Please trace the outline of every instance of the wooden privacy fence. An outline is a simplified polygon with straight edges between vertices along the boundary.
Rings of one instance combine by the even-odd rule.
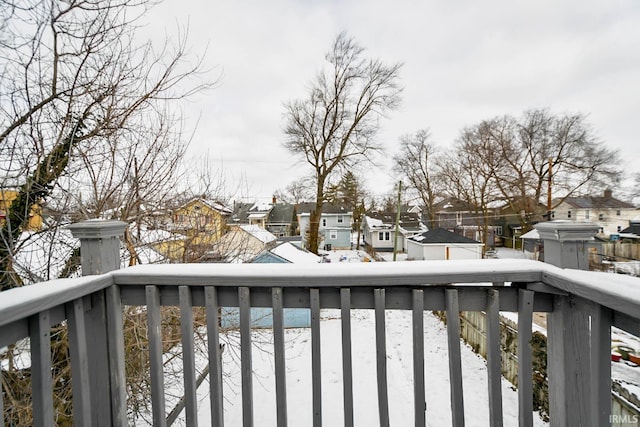
[[[546,377],[547,353],[546,335],[541,332],[534,332],[530,345],[532,349],[532,363],[534,370],[533,388],[534,398],[534,409],[540,410],[543,415],[548,415],[549,405],[548,385]],[[519,343],[517,322],[500,315],[501,345],[501,363],[503,376],[515,386],[518,386],[518,368],[517,347]],[[486,313],[482,311],[460,312],[461,330],[461,338],[471,346],[475,352],[486,358],[487,356],[486,340],[487,334]],[[640,419],[640,402],[637,396],[625,389],[624,384],[614,383],[612,389],[612,420],[621,420]],[[625,425],[614,421],[611,425]]]

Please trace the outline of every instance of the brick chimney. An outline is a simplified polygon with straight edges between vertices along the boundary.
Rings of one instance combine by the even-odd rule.
[[[608,199],[612,198],[612,191],[611,189],[607,189],[605,190],[604,191],[604,198]]]

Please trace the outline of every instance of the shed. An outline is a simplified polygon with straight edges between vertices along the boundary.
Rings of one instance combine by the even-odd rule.
[[[409,259],[420,260],[451,260],[474,259],[481,259],[483,243],[477,241],[449,231],[441,228],[437,228],[420,234],[407,239],[407,254]]]

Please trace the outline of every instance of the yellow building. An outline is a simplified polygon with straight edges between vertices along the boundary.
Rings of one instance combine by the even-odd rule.
[[[201,198],[194,198],[174,211],[169,229],[174,234],[174,238],[164,241],[153,248],[174,261],[181,262],[192,262],[200,260],[225,233],[227,225],[227,217],[231,214],[231,210],[219,202],[211,201]]]
[[[14,200],[18,197],[19,192],[17,190],[0,188],[0,221],[3,222],[8,214],[9,209]],[[33,205],[30,210],[27,227],[28,230],[38,230],[42,228],[42,208],[38,205]]]

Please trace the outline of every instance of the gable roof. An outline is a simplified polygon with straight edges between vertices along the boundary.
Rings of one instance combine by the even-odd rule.
[[[392,212],[372,212],[366,214],[364,221],[369,228],[374,229],[383,229],[394,228],[397,214]],[[401,212],[400,217],[399,226],[403,229],[409,231],[416,231],[424,229],[418,213],[406,212]]]
[[[205,199],[201,197],[197,197],[192,199],[180,206],[177,210],[183,209],[190,205],[201,204],[209,208],[218,212],[222,215],[230,215],[232,212],[232,210],[219,201]]]
[[[436,228],[409,238],[408,240],[411,240],[421,244],[439,244],[446,243],[469,244],[483,244],[477,241],[441,228]]]
[[[603,196],[590,196],[568,197],[561,203],[566,203],[574,208],[583,209],[601,209],[612,208],[631,209],[636,208],[631,204],[612,197],[611,191],[605,191]]]
[[[293,221],[294,209],[294,205],[285,203],[276,203],[269,214],[268,221],[270,223],[283,223],[288,224]]]
[[[455,198],[448,198],[435,204],[433,208],[433,212],[473,212],[478,210],[478,208],[465,201]]]
[[[273,234],[257,225],[241,225],[239,228],[264,243],[268,243],[276,240],[276,238]]]
[[[322,208],[322,214],[351,214],[353,211],[343,204],[333,204],[325,202]],[[311,213],[311,211],[315,209],[315,202],[305,202],[298,204],[297,209],[298,213],[302,215],[307,215]]]

